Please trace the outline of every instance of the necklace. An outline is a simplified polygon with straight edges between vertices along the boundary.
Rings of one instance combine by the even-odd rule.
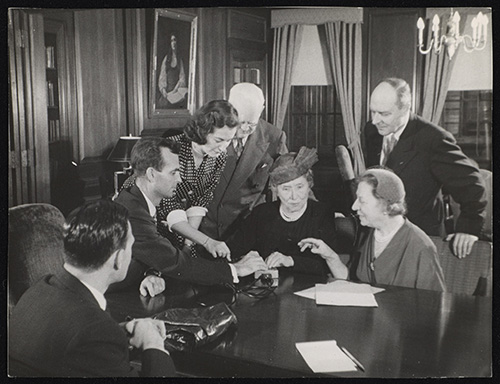
[[[285,213],[282,206],[280,204],[280,207],[279,211],[281,216],[284,220],[288,222],[292,222],[298,220],[303,214],[307,208],[307,202],[302,209],[300,211],[294,212],[290,214]]]

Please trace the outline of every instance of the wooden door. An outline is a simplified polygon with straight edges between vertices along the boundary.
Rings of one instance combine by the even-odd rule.
[[[9,19],[8,27],[10,99],[8,143],[9,149],[9,206],[35,202],[50,202],[50,186],[48,136],[47,103],[45,64],[44,31],[43,17],[38,14],[29,14],[24,11],[10,9],[8,15]]]

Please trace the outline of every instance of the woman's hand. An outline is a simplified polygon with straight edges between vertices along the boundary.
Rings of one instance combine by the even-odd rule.
[[[225,242],[215,240],[208,237],[204,244],[203,245],[208,252],[211,253],[214,258],[221,257],[221,258],[225,258],[229,261],[231,261],[231,253]]]
[[[303,252],[309,248],[313,254],[319,254],[323,259],[338,258],[337,253],[330,248],[324,241],[320,239],[311,238],[307,238],[302,240],[298,243],[301,252]]]
[[[308,238],[301,240],[298,244],[302,253],[304,251],[308,248],[310,249],[312,253],[320,255],[326,262],[334,278],[339,279],[348,279],[348,270],[341,260],[337,253],[328,246],[323,240],[312,238]]]
[[[294,265],[294,261],[292,257],[284,255],[281,253],[276,251],[271,254],[267,257],[265,261],[268,268],[287,267],[291,267]]]

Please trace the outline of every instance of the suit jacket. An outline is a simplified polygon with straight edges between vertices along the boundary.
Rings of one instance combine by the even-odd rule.
[[[269,170],[278,156],[287,152],[285,132],[265,121],[260,119],[255,131],[248,139],[238,160],[231,144],[228,148],[228,155],[227,162],[218,185],[215,190],[213,199],[208,208],[208,212],[201,223],[200,230],[213,238],[225,240],[237,229],[242,219],[246,217],[254,207],[265,201],[269,175]]]
[[[450,133],[412,113],[409,121],[397,144],[387,159],[386,166],[394,171],[402,180],[405,186],[408,211],[408,218],[416,225],[421,228],[429,235],[443,235],[443,213],[441,189],[451,194],[454,199],[460,204],[461,212],[456,225],[456,231],[476,235],[480,235],[485,216],[486,198],[485,189],[479,171],[462,151]],[[365,128],[366,166],[378,165],[382,148],[383,137],[378,132],[375,126],[368,122]]]
[[[230,267],[225,260],[209,260],[201,258],[192,258],[187,248],[180,250],[172,245],[170,241],[158,233],[156,223],[149,213],[147,203],[142,193],[135,184],[128,188],[121,191],[115,202],[127,207],[135,241],[132,248],[132,261],[126,279],[121,283],[116,284],[112,289],[128,285],[141,279],[145,270],[149,268],[154,268],[165,276],[173,278],[206,285],[232,283],[233,279]]]
[[[125,332],[107,313],[101,309],[92,293],[76,278],[63,269],[58,274],[46,276],[28,290],[15,307],[9,320],[9,374],[18,376],[103,377],[137,376],[137,371],[132,369],[129,362],[128,341]],[[169,355],[162,351],[154,349],[149,349],[142,352],[142,376],[174,376],[175,368]]]

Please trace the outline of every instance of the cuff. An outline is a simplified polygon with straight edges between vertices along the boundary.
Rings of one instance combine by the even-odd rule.
[[[187,222],[187,216],[185,211],[180,209],[179,209],[171,211],[168,215],[166,219],[168,226],[169,230],[171,231],[172,226],[178,223],[183,221]]]
[[[239,283],[239,279],[237,273],[236,267],[233,265],[229,263],[229,267],[230,267],[233,278],[233,283]]]
[[[199,216],[203,217],[207,215],[208,209],[204,207],[198,206],[192,206],[186,210],[186,214],[188,218],[190,217]]]
[[[144,350],[144,351],[149,350],[155,350],[163,352],[170,356],[170,352],[167,350],[163,348],[163,349],[156,348],[150,347],[145,349]]]

